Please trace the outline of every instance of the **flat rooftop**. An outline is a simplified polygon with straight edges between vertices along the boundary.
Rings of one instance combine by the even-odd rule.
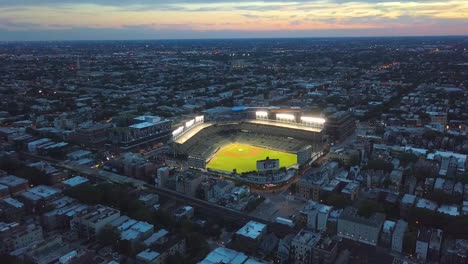
[[[148,263],[153,261],[160,256],[160,253],[156,252],[157,251],[152,251],[148,249],[147,250],[140,252],[136,257],[144,260],[149,262]]]
[[[27,183],[28,181],[22,178],[12,175],[7,175],[9,176],[1,177],[0,180],[0,184],[2,184],[8,186],[16,186]]]
[[[240,235],[251,238],[252,239],[257,239],[261,233],[265,230],[266,226],[265,224],[259,223],[254,221],[250,221],[235,233],[238,235]]]
[[[88,179],[80,176],[76,176],[74,177],[69,179],[62,182],[65,184],[72,187],[85,183],[89,181]]]
[[[257,264],[266,263],[248,257],[248,256],[241,252],[226,248],[222,247],[218,247],[209,253],[199,264],[221,264],[219,263],[228,264]]]
[[[28,190],[29,192],[39,196],[43,198],[46,198],[54,195],[60,192],[59,190],[43,185],[39,185],[35,187]]]

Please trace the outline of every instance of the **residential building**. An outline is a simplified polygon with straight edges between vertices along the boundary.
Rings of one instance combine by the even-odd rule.
[[[402,253],[403,249],[403,243],[406,231],[408,227],[408,223],[403,220],[399,219],[396,223],[392,238],[392,250],[398,252],[398,253]]]
[[[219,263],[226,264],[263,264],[266,262],[259,261],[255,259],[251,258],[243,253],[230,249],[222,247],[218,247],[209,253],[203,260],[198,263],[201,264],[221,264]]]
[[[377,245],[382,227],[384,223],[385,219],[385,215],[381,213],[376,213],[368,218],[359,215],[357,209],[351,206],[344,209],[338,221],[338,228],[337,226],[338,235],[348,239],[354,240],[363,243],[371,245]]]
[[[250,221],[246,224],[235,233],[235,240],[238,245],[240,245],[248,251],[254,252],[259,245],[262,238],[266,235],[267,231],[267,225],[253,221]]]
[[[313,256],[314,249],[317,244],[320,240],[321,237],[320,234],[314,232],[303,230],[301,230],[293,239],[291,243],[291,247],[290,254],[291,263],[298,264],[311,264]]]
[[[415,256],[417,260],[425,262],[427,259],[428,252],[430,240],[432,235],[432,231],[429,229],[423,228],[419,230],[417,239],[416,244],[415,252]]]
[[[347,136],[351,135],[356,130],[355,120],[350,113],[345,111],[340,111],[342,112],[337,112],[329,116],[328,116],[327,120],[325,124],[325,129],[327,133],[333,141],[340,141],[344,140]]]
[[[178,175],[176,178],[176,191],[190,196],[195,197],[198,188],[204,178],[203,176],[196,174],[191,174],[187,173],[183,175]]]
[[[32,224],[26,225],[22,225],[16,222],[8,223],[0,222],[0,254],[7,254],[18,249],[26,247],[33,244],[38,243],[43,240],[43,233],[41,225]]]
[[[95,205],[97,206],[87,208],[87,209],[76,214],[70,222],[71,230],[80,237],[87,238],[95,238],[104,227],[109,224],[113,221],[120,217],[120,211],[105,206],[99,205]]]
[[[330,264],[335,263],[335,259],[337,258],[338,252],[338,243],[330,238],[328,237],[322,237],[317,243],[313,249],[312,264]]]

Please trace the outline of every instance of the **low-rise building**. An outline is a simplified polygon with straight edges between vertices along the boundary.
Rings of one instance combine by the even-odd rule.
[[[197,189],[203,180],[205,178],[200,175],[196,174],[187,174],[189,173],[182,175],[178,175],[176,178],[176,191],[190,196],[195,197]]]
[[[423,229],[419,230],[417,239],[416,243],[415,254],[417,260],[425,262],[427,259],[428,252],[430,240],[432,235],[432,231],[430,229],[422,228]]]
[[[219,263],[226,264],[261,264],[266,263],[252,258],[251,258],[243,253],[230,249],[222,247],[218,247],[209,253],[203,260],[198,263],[201,264],[221,264]]]
[[[406,231],[408,227],[408,223],[403,220],[399,219],[396,223],[392,238],[392,250],[398,252],[398,253],[402,253],[403,247],[403,243]]]
[[[353,207],[346,207],[343,211],[338,221],[338,235],[348,239],[354,240],[363,243],[371,245],[377,245],[381,230],[385,220],[385,215],[381,213],[376,213],[368,218],[359,215],[357,209]]]
[[[238,244],[247,249],[253,250],[257,248],[260,242],[267,232],[267,225],[253,221],[250,221],[246,224],[236,232],[235,239]]]
[[[290,259],[292,263],[299,264],[308,264],[312,263],[314,249],[317,244],[320,240],[321,237],[320,234],[314,232],[303,230],[301,230],[293,239],[291,243],[290,255]]]
[[[183,219],[191,219],[194,215],[194,208],[191,206],[183,206],[174,211],[174,214],[175,218],[180,220]]]
[[[74,233],[80,237],[85,238],[95,238],[104,227],[109,224],[113,221],[120,217],[120,211],[101,205],[96,206],[87,208],[87,209],[76,214],[70,222],[71,229]]]
[[[385,247],[387,248],[391,246],[392,240],[393,235],[396,223],[396,222],[388,220],[387,219],[384,223],[380,237],[379,242],[380,246]]]
[[[329,237],[325,237],[320,239],[315,246],[313,251],[312,264],[330,264],[335,263],[335,259],[337,258],[338,252],[338,243],[330,238]]]
[[[41,226],[35,224],[23,225],[16,222],[8,223],[0,222],[0,254],[7,254],[18,249],[26,247],[33,244],[41,242],[43,239],[43,232]]]
[[[14,194],[22,191],[27,189],[28,187],[28,181],[22,178],[12,175],[6,175],[8,176],[0,177],[0,184],[7,186],[11,194]]]

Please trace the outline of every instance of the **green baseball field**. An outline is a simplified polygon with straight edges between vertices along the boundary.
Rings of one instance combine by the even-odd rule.
[[[253,146],[245,144],[233,143],[235,144],[230,144],[223,147],[214,155],[207,165],[207,168],[217,170],[232,172],[234,168],[239,173],[251,171],[256,171],[256,162],[259,160],[263,160],[267,158],[280,160],[280,167],[288,167],[297,163],[297,155],[265,148]]]

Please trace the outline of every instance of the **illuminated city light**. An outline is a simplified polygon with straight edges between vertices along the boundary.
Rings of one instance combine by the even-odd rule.
[[[188,121],[185,123],[185,127],[188,128],[192,126],[195,122],[194,118],[193,120]]]
[[[182,126],[178,128],[171,133],[173,134],[171,135],[176,136],[183,132],[184,126],[183,128]]]
[[[268,115],[269,114],[265,111],[257,111],[256,114],[257,117],[267,117]]]
[[[303,117],[305,116],[301,117],[301,121],[305,122],[314,123],[323,124],[327,121],[326,120],[322,118],[310,117]]]
[[[276,119],[279,120],[288,120],[292,121],[295,120],[295,116],[290,114],[276,114]]]
[[[204,122],[204,116],[199,116],[195,117],[195,122],[197,123]]]

